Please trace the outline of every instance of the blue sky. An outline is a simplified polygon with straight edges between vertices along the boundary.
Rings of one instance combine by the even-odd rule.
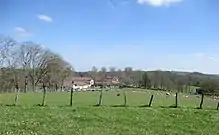
[[[134,69],[151,70],[159,69],[168,70],[197,71],[207,73],[219,73],[219,0],[39,0],[35,1],[29,0],[0,0],[0,35],[10,36],[19,41],[32,41],[43,45],[62,55],[64,59],[71,63],[76,70],[84,71],[91,69],[93,65],[99,68],[103,66],[108,67],[112,67],[123,68],[131,65]]]

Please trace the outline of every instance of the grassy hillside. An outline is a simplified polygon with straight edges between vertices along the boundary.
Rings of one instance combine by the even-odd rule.
[[[199,105],[200,98],[190,95],[179,94],[179,100],[180,108],[169,108],[169,106],[174,104],[174,97],[172,94],[167,97],[165,93],[153,91],[142,91],[131,89],[127,90],[128,107],[117,107],[123,103],[123,99],[122,92],[120,96],[118,96],[116,91],[103,92],[103,107],[96,107],[93,105],[97,104],[99,92],[79,92],[74,94],[74,106],[69,108],[69,93],[49,93],[47,96],[47,107],[40,107],[36,105],[41,103],[42,93],[33,93],[21,94],[19,106],[5,106],[5,104],[12,104],[13,102],[14,94],[0,94],[0,102],[2,105],[0,108],[0,134],[9,134],[14,135],[21,134],[30,135],[28,134],[47,135],[70,135],[142,135],[162,135],[166,134],[170,135],[174,134],[181,135],[198,135],[202,134],[207,135],[219,135],[219,124],[215,124],[219,122],[219,112],[215,110],[217,101],[209,98],[206,98],[204,102],[204,110],[193,109]],[[154,100],[152,108],[140,107],[148,103],[151,94],[154,94]]]

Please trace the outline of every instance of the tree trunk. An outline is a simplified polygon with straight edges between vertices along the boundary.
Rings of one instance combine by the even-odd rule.
[[[191,86],[189,82],[189,93],[191,90]]]
[[[63,86],[64,88],[63,84],[64,86],[64,81],[62,79],[61,85],[60,89],[61,87],[61,91],[63,91]]]
[[[32,79],[32,83],[33,87],[32,85],[32,91],[35,92],[35,66],[33,65],[32,69],[33,67],[32,72],[33,70]],[[33,63],[35,63],[35,58],[33,58]]]
[[[58,90],[58,86],[56,82],[55,87],[56,93]]]
[[[157,84],[156,83],[158,82],[154,82],[154,84],[153,88],[156,89],[157,89]]]
[[[185,87],[186,92],[189,92],[189,85],[187,83]]]
[[[145,88],[146,90],[148,86],[148,82],[146,82],[145,84]],[[148,81],[148,80],[147,79],[147,81]]]
[[[162,91],[163,89],[163,77],[161,77],[161,85],[160,86]]]
[[[33,79],[32,86],[32,91],[35,92],[35,84]]]

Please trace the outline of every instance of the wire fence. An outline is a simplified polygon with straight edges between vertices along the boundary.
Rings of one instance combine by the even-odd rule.
[[[50,92],[44,93],[46,92],[24,93],[19,93],[19,99],[15,93],[4,93],[0,94],[0,105],[14,105],[16,97],[18,101],[17,105],[33,105],[40,104],[44,101],[43,105],[52,106],[56,105],[73,106],[91,106],[93,105],[115,107],[115,106],[138,107],[151,107],[156,108],[154,107],[169,108],[188,108],[211,109],[218,109],[219,99],[217,96],[210,96],[189,94],[158,91],[148,90],[128,89],[122,90],[118,89],[110,90],[103,89],[105,90],[91,91],[83,91],[61,92]]]

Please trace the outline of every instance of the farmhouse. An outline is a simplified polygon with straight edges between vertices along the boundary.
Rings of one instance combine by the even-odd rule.
[[[84,76],[70,77],[64,80],[64,84],[63,85],[64,89],[69,90],[72,88],[76,90],[90,90],[96,86],[105,86],[113,88],[118,87],[119,87],[119,81],[118,77],[112,76],[108,76],[110,75],[103,77],[96,77],[94,80],[92,77]]]
[[[72,88],[76,90],[77,89],[79,90],[91,88],[93,85],[94,87],[94,80],[92,78],[88,77],[69,77],[71,78],[67,78],[64,82],[63,86],[66,88]]]

